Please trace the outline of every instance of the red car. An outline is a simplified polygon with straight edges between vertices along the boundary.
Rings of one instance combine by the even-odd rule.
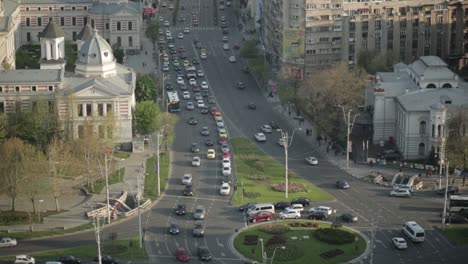
[[[227,144],[227,138],[225,137],[220,137],[218,141],[218,142],[221,146],[223,144]]]
[[[234,49],[239,49],[240,48],[239,44],[235,43],[234,45]]]
[[[217,111],[218,111],[216,107],[211,107],[210,111],[213,116]]]
[[[184,47],[180,47],[178,51],[180,53],[182,53],[186,51]]]
[[[190,257],[186,252],[184,248],[177,248],[176,253],[175,251],[176,260],[182,262],[188,262],[190,259]]]
[[[223,159],[229,159],[230,157],[230,153],[228,150],[227,152],[223,152]]]
[[[249,222],[253,222],[253,223],[261,221],[268,221],[273,218],[273,214],[271,212],[261,211],[256,213],[255,213],[249,216]]]

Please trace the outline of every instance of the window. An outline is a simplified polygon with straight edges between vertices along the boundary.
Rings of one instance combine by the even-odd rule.
[[[5,107],[4,102],[0,102],[0,113],[4,113],[5,111]]]
[[[26,33],[27,41],[27,42],[31,42],[32,41],[31,38],[31,33],[29,32]]]
[[[83,106],[82,104],[78,104],[77,107],[77,112],[79,117],[83,117]]]
[[[3,86],[0,86],[0,93],[3,92]]]
[[[26,11],[29,11],[29,7],[26,7]]]
[[[30,25],[30,18],[26,18],[26,26],[29,27]]]
[[[92,116],[92,104],[86,104],[86,116]]]
[[[76,17],[72,17],[72,26],[76,26]]]
[[[35,92],[37,91],[37,87],[36,86],[32,86],[31,89],[34,93]]]
[[[97,108],[98,112],[98,116],[104,116],[104,104],[98,104],[98,110]]]
[[[88,18],[86,17],[84,17],[83,24],[86,25],[87,25]]]
[[[95,29],[93,28],[95,28],[95,23],[94,19],[91,19],[91,28]]]
[[[121,46],[121,38],[119,35],[117,38],[117,42],[118,46]]]
[[[106,23],[105,25],[105,29],[108,30],[109,30],[109,23]]]
[[[63,26],[65,25],[65,18],[64,17],[60,17],[60,25]]]
[[[432,138],[436,137],[435,136],[435,126],[433,123],[432,128],[432,133],[431,131],[432,135]]]
[[[16,92],[20,92],[20,87],[18,86],[16,86],[15,89]]]
[[[120,31],[121,29],[121,22],[118,21],[117,24],[117,30]]]
[[[48,86],[48,91],[53,91],[54,90],[53,86],[49,85],[51,86]]]
[[[49,7],[49,11],[52,11],[52,7]]]
[[[425,145],[424,143],[420,143],[418,149],[418,155],[420,156],[424,156],[425,154]]]
[[[128,38],[129,47],[133,47],[133,38],[134,37],[130,36]]]
[[[421,135],[425,135],[426,133],[426,123],[425,121],[421,121],[420,124],[419,132]]]
[[[84,6],[83,9],[86,10],[87,10],[87,6]]]
[[[64,7],[63,6],[59,9],[62,11],[64,11]]]
[[[37,21],[38,26],[42,26],[42,19],[43,18],[39,17],[38,16]]]
[[[133,30],[133,26],[132,21],[129,21],[128,24],[128,29],[129,31]]]
[[[41,7],[38,7],[38,11],[41,11]]]
[[[77,34],[74,30],[72,33],[72,38],[74,42],[76,40],[76,36]]]
[[[74,5],[72,8],[73,12],[75,9]]]
[[[106,104],[107,113],[111,113],[112,111],[112,104]]]

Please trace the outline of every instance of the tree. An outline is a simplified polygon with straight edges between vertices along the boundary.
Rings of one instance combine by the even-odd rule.
[[[154,80],[150,77],[152,76],[146,74],[138,77],[136,83],[136,88],[135,92],[136,100],[137,102],[148,101],[153,101],[158,97],[156,87]]]
[[[249,58],[253,58],[259,55],[259,51],[256,45],[256,41],[254,40],[248,40],[244,42],[240,50],[240,54],[242,57]]]
[[[119,44],[114,44],[112,48],[113,48],[113,54],[116,59],[117,62],[121,64],[123,64],[123,60],[125,55],[124,51]]]
[[[25,169],[24,173],[26,178],[23,184],[21,184],[21,193],[31,202],[34,214],[38,213],[37,212],[36,207],[36,202],[39,196],[49,192],[49,187],[50,185],[48,180],[49,170],[48,162],[44,153],[36,148],[32,149],[30,158],[27,163],[24,164]]]
[[[263,56],[259,55],[255,57],[248,60],[248,69],[249,67],[251,73],[255,76],[261,80],[265,80],[266,78],[266,69],[265,60]]]
[[[157,21],[153,20],[148,25],[146,29],[145,34],[152,42],[155,48],[155,44],[158,39],[159,33],[159,25]]]
[[[8,133],[8,121],[7,117],[5,113],[0,113],[0,144],[5,139]]]
[[[468,171],[468,134],[466,134],[466,128],[468,125],[468,108],[459,107],[461,108],[454,109],[449,122],[449,131],[450,131],[446,147],[447,157],[450,163],[450,166]]]
[[[367,73],[372,74],[376,74],[376,72],[386,72],[391,71],[394,61],[392,53],[386,51],[380,52],[365,50],[358,53],[358,61],[357,65],[361,68],[365,69]]]
[[[66,40],[65,43],[65,50],[67,65],[70,66],[74,66],[77,59],[77,45],[73,43],[74,42],[70,40]]]
[[[154,102],[150,101],[145,101],[137,103],[135,113],[134,112],[135,127],[138,134],[144,135],[148,135],[154,133],[159,128],[160,124],[160,116],[161,114],[159,109]]]

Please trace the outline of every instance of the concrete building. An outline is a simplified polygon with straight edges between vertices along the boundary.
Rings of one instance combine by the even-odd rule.
[[[392,142],[399,149],[405,159],[420,159],[428,157],[431,151],[438,153],[443,161],[445,142],[448,135],[448,125],[452,117],[460,110],[468,111],[468,84],[462,80],[459,76],[447,68],[447,64],[438,57],[434,56],[423,56],[411,64],[398,63],[394,66],[394,72],[381,72],[377,73],[372,84],[374,92],[373,106],[374,110],[373,117],[373,144],[379,144],[383,142]],[[459,135],[468,134],[466,123],[460,126]]]

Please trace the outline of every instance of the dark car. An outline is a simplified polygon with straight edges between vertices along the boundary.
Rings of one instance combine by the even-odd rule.
[[[233,47],[235,48],[233,49],[239,49],[240,47],[240,45],[236,43],[235,43]]]
[[[208,103],[211,104],[215,104],[216,102],[214,98],[214,96],[213,98],[212,96],[208,98]]]
[[[348,189],[349,187],[349,185],[347,181],[345,180],[337,180],[335,184],[337,188],[342,189]]]
[[[269,124],[272,129],[279,129],[279,125],[274,121],[270,121]]]
[[[239,211],[245,212],[248,208],[250,206],[256,204],[254,203],[248,202],[250,203],[246,203],[242,205],[239,207]]]
[[[304,208],[305,207],[310,205],[310,199],[304,197],[300,197],[300,198],[295,199],[290,202],[290,204],[302,204]]]
[[[249,73],[249,70],[248,66],[244,66],[242,69],[243,72],[245,73]]]
[[[277,202],[274,204],[275,210],[283,210],[291,205],[289,202],[284,201],[281,201]]]
[[[311,212],[308,216],[308,219],[319,220],[326,220],[328,216],[327,215],[327,214],[323,212],[313,211],[315,212]]]
[[[205,140],[205,145],[208,146],[213,146],[214,144],[213,140],[209,139]]]
[[[101,257],[101,263],[104,264],[117,264],[119,263],[119,259],[113,257],[109,255],[104,255],[102,256]],[[94,260],[95,262],[99,262],[98,259],[98,257],[95,257]]]
[[[192,143],[191,148],[191,152],[194,153],[198,153],[200,150],[198,143]]]
[[[194,117],[191,117],[188,122],[190,125],[197,125],[197,122]]]
[[[445,223],[458,224],[464,224],[468,223],[468,218],[465,216],[461,214],[451,214],[445,219]]]
[[[170,83],[166,83],[166,90],[173,90],[174,88],[172,84]]]
[[[176,235],[180,233],[180,225],[177,223],[174,222],[170,224],[169,229],[169,233],[173,235]]]
[[[399,160],[401,157],[401,155],[399,151],[398,150],[390,149],[389,150],[385,150],[376,155],[378,156],[376,157],[383,159],[391,161],[392,160]]]
[[[212,256],[208,249],[205,247],[198,247],[197,252],[197,254],[200,260],[203,261],[208,261],[212,260],[213,257]]]
[[[198,86],[194,86],[192,90],[194,91],[192,92],[200,92],[200,88]]]
[[[58,257],[57,260],[58,261],[64,264],[79,264],[81,263],[81,259],[73,256],[61,256],[63,257]]]
[[[249,102],[248,105],[248,109],[253,110],[257,109],[256,108],[256,104],[252,102]]]
[[[227,35],[229,33],[227,29],[225,28],[224,28],[222,33],[225,35]]]
[[[207,91],[203,91],[202,93],[202,97],[204,97],[205,98],[210,96],[210,93]]]
[[[179,72],[183,71],[182,70],[182,68],[178,66],[175,66],[174,69],[174,71]]]
[[[200,63],[197,59],[193,59],[192,62],[192,64],[197,65]]]
[[[231,176],[227,175],[225,175],[224,177],[223,175],[222,183],[227,183],[231,184],[232,180],[231,182]]]
[[[459,188],[456,186],[449,185],[447,189],[447,195],[453,195],[458,193],[459,192]],[[437,191],[437,193],[440,195],[445,195],[446,188],[442,188]]]
[[[349,213],[345,213],[341,215],[340,214],[339,218],[341,221],[349,223],[353,223],[358,221],[358,217]]]
[[[193,196],[193,186],[191,185],[186,185],[183,191],[183,195],[186,196]]]
[[[245,84],[242,82],[237,82],[237,88],[240,89],[244,89],[245,88]]]
[[[202,108],[200,111],[201,114],[208,114],[209,112],[208,108]]]
[[[187,59],[187,55],[184,53],[183,53],[179,55],[179,58],[182,59]]]
[[[178,204],[175,212],[177,216],[178,215],[185,215],[186,213],[186,206],[182,204]]]

